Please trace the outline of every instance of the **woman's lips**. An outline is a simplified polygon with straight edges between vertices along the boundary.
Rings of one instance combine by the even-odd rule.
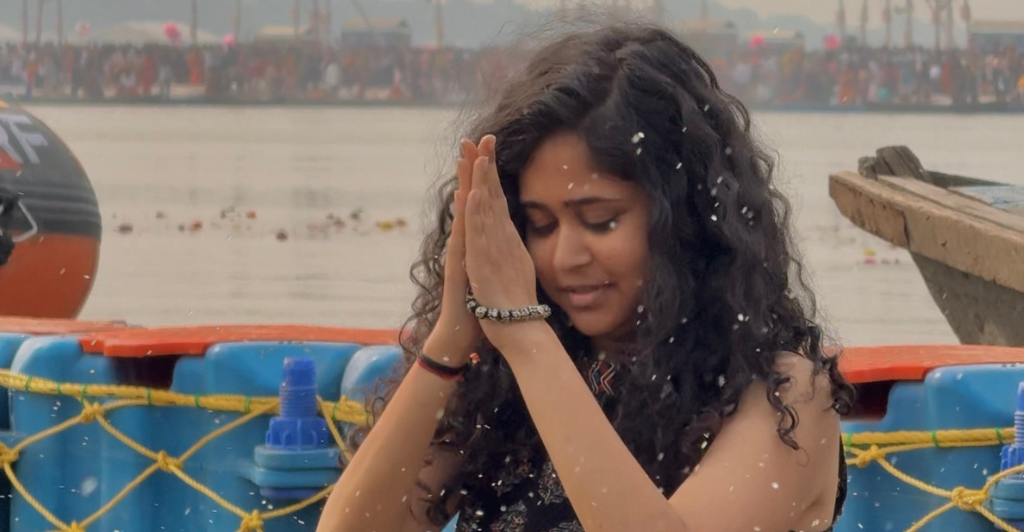
[[[578,286],[565,289],[570,307],[581,310],[585,310],[599,306],[603,301],[612,285],[609,283],[604,284],[585,286]]]

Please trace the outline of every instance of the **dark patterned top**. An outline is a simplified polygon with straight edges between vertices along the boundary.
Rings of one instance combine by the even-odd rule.
[[[543,460],[535,464],[525,461],[502,475],[492,483],[493,490],[488,490],[484,493],[470,493],[463,496],[456,532],[584,532],[569,501],[550,460]],[[591,389],[598,397],[613,393],[611,386],[616,371],[615,367],[603,362],[597,362],[588,368],[583,368],[583,373]],[[836,502],[834,518],[838,518],[846,496],[846,475],[845,454],[840,447],[840,484]]]

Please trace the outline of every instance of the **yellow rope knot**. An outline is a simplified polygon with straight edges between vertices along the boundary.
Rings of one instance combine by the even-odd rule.
[[[169,456],[166,452],[161,450],[157,454],[157,464],[160,469],[165,472],[170,472],[174,469],[180,469],[182,462],[175,458]]]
[[[258,510],[253,510],[250,514],[245,516],[242,521],[240,530],[243,532],[258,532],[262,530],[262,526],[264,523],[263,519]]]
[[[966,511],[975,511],[988,497],[986,492],[981,490],[971,490],[964,487],[958,487],[953,489],[950,495],[950,500],[960,509]]]
[[[19,453],[17,450],[9,448],[1,442],[0,445],[0,466],[11,464],[17,461],[19,457]]]
[[[66,532],[85,532],[85,528],[83,527],[78,523],[74,521],[68,525],[67,530]]]
[[[859,452],[855,458],[854,463],[857,467],[864,468],[876,461],[884,459],[886,455],[886,451],[880,448],[876,445],[872,445],[869,449]]]
[[[90,403],[86,401],[83,401],[83,409],[80,414],[80,419],[81,423],[86,424],[90,423],[104,414],[104,408],[99,403]]]

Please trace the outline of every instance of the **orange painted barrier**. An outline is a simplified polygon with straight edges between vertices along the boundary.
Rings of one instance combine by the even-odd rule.
[[[839,360],[840,371],[854,384],[864,384],[876,382],[905,381],[921,381],[929,371],[948,366],[990,364],[1011,364],[1024,363],[1024,348],[993,346],[963,345],[910,345],[904,346],[854,347],[845,348]]]
[[[116,357],[138,358],[150,356],[169,356],[174,355],[199,356],[205,353],[210,346],[219,343],[253,341],[310,342],[340,342],[366,345],[385,344],[398,344],[399,330],[360,329],[295,325],[226,325],[222,326],[197,326],[111,330],[88,334],[79,339],[84,353]]]
[[[32,318],[16,316],[0,316],[0,332],[36,335],[62,335],[77,334],[106,331],[126,330],[129,326],[125,321],[86,321],[69,319],[45,318]]]

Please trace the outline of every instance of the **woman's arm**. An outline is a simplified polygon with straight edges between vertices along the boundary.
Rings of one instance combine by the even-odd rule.
[[[515,340],[503,349],[535,424],[573,508],[586,531],[712,532],[742,530],[772,532],[825,530],[832,515],[838,468],[839,426],[827,385],[811,397],[811,391],[822,386],[810,380],[810,362],[803,359],[791,363],[789,371],[795,381],[782,398],[795,410],[801,423],[793,436],[801,448],[798,452],[786,446],[777,435],[778,416],[768,403],[764,385],[751,385],[697,470],[669,500],[649,478],[612,427],[553,331],[544,323],[516,325]]]
[[[421,532],[437,529],[424,517],[429,498],[440,496],[441,487],[458,469],[460,454],[435,452],[428,456],[428,463],[424,468],[422,463],[449,399],[456,390],[456,381],[443,379],[414,364],[337,483],[328,500],[317,528],[318,532],[395,532],[402,530]],[[435,327],[423,346],[423,354],[444,365],[459,366],[469,361],[473,348],[481,338],[480,324],[465,307],[464,299],[469,287],[463,263],[465,259],[465,206],[471,178],[472,163],[478,156],[477,146],[465,139],[461,144],[462,155],[457,162],[458,189],[454,195],[454,217],[445,252],[441,307]],[[482,146],[482,152],[493,157],[494,143]],[[453,506],[459,496],[452,496]]]
[[[405,532],[439,532],[444,525],[435,525],[428,516],[428,510],[441,495],[444,487],[457,473],[462,461],[462,455],[457,449],[435,444],[429,450],[412,492],[408,496],[406,500],[406,509],[409,515],[400,531]],[[455,514],[462,496],[456,493],[448,501],[447,509],[449,514]]]
[[[439,496],[441,487],[458,469],[458,455],[431,446],[438,422],[450,396],[456,391],[456,381],[442,379],[415,364],[404,379],[382,415],[371,430],[336,484],[327,502],[317,527],[317,532],[368,532],[429,531],[437,528],[424,517],[430,498]]]

